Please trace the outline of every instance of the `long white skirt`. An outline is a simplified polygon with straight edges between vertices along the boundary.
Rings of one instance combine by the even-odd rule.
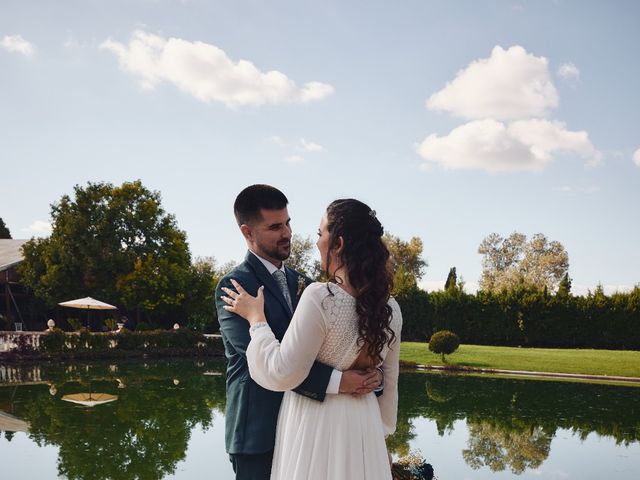
[[[391,480],[391,476],[379,407],[376,397],[373,393],[357,398],[347,395],[327,395],[325,402],[319,402],[292,392],[285,392],[278,420],[271,480]]]

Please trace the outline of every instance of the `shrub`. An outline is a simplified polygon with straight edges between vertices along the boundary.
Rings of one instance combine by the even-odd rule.
[[[145,331],[151,331],[156,329],[157,327],[145,322],[140,322],[135,326],[135,330],[140,332]]]
[[[66,319],[68,324],[70,325],[73,331],[79,331],[82,326],[82,322],[77,318],[72,317]]]
[[[64,331],[56,327],[51,331],[42,336],[40,343],[41,347],[46,353],[51,354],[59,354],[64,350],[67,337]]]
[[[445,355],[451,354],[456,351],[460,344],[460,338],[454,333],[447,330],[442,330],[434,333],[429,340],[429,350],[436,354],[441,354],[442,361],[446,363]]]

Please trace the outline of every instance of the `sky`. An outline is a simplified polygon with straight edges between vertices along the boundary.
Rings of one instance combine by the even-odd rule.
[[[335,198],[353,197],[370,204],[387,231],[406,240],[421,237],[428,267],[420,285],[429,290],[440,289],[453,265],[471,292],[476,289],[482,269],[478,246],[488,234],[539,233],[566,246],[574,293],[583,294],[601,284],[607,292],[629,289],[640,282],[640,53],[640,2],[631,1],[503,1],[353,0],[294,1],[114,0],[55,1],[0,0],[0,214],[16,239],[49,234],[51,205],[78,185],[102,181],[115,184],[140,179],[146,187],[161,192],[163,205],[186,233],[193,256],[213,256],[220,263],[242,260],[246,247],[231,214],[234,197],[248,184],[269,183],[287,194],[294,233],[314,238],[326,205]]]

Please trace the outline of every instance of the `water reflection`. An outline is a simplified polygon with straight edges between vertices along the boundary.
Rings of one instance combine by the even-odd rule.
[[[0,428],[4,433],[0,443],[13,441],[14,432],[26,432],[35,448],[49,446],[57,447],[57,474],[69,479],[159,479],[174,474],[179,463],[187,457],[189,441],[194,431],[222,430],[225,401],[224,363],[208,361],[172,361],[155,363],[48,365],[0,373]],[[640,388],[557,382],[451,376],[411,372],[400,376],[399,420],[396,434],[388,439],[389,450],[400,456],[407,454],[418,441],[415,426],[422,418],[435,425],[439,443],[446,443],[446,436],[462,425],[466,428],[466,446],[456,448],[449,459],[429,457],[431,452],[422,452],[437,468],[446,462],[466,465],[466,469],[520,474],[537,469],[549,458],[553,439],[568,430],[579,443],[591,434],[610,440],[621,448],[640,442]],[[101,392],[118,400],[92,406],[63,402],[63,397],[86,392]],[[211,449],[211,437],[205,437],[203,445]]]
[[[400,455],[406,454],[415,435],[413,431],[413,421],[420,417],[434,420],[440,437],[453,430],[455,421],[466,420],[468,435],[467,447],[460,454],[469,467],[475,470],[485,466],[494,471],[508,470],[515,474],[540,467],[550,454],[551,441],[559,430],[570,430],[582,441],[591,433],[614,439],[616,444],[625,446],[640,440],[640,392],[638,388],[576,383],[488,378],[412,373],[404,373],[400,379],[399,421],[397,433],[387,441],[390,448]]]
[[[177,463],[184,459],[191,432],[197,425],[205,429],[212,425],[212,411],[224,411],[224,377],[203,374],[213,368],[222,369],[222,365],[184,363],[110,366],[105,365],[54,367],[42,367],[47,371],[41,373],[42,383],[0,389],[0,409],[28,422],[30,438],[39,446],[54,445],[59,447],[58,474],[69,479],[159,479],[174,471]],[[90,407],[67,403],[62,397],[88,390],[98,391],[117,396],[118,401]],[[11,440],[12,432],[5,432],[5,439]]]

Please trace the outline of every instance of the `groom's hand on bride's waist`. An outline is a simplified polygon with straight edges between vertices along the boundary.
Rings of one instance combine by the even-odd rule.
[[[340,383],[339,393],[343,394],[362,395],[370,393],[378,389],[381,384],[383,379],[380,370],[373,368],[365,370],[348,370],[343,372]]]

